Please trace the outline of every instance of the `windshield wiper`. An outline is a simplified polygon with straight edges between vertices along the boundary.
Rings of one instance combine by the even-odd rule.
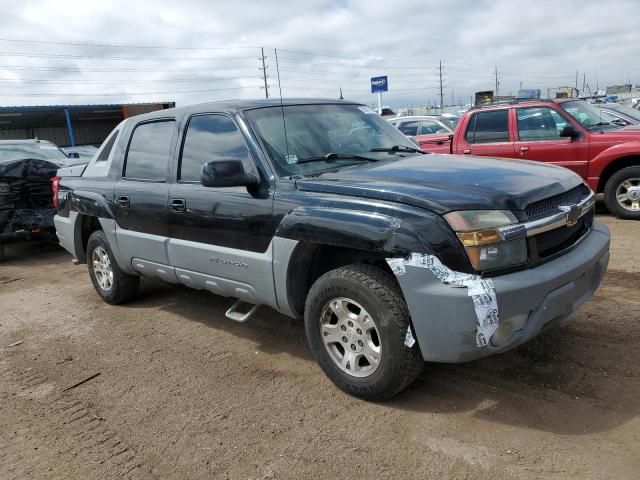
[[[406,146],[402,145],[395,145],[391,147],[379,147],[373,148],[368,151],[373,152],[388,152],[393,153],[397,152],[416,153],[426,154],[427,153],[420,149]]]
[[[375,162],[379,160],[374,158],[359,155],[331,152],[323,156],[308,157],[300,159],[294,163],[298,164],[316,162],[324,161],[345,160],[357,160]]]

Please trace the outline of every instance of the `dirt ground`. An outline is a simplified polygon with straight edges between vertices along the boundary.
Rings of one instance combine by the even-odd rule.
[[[149,479],[312,479],[369,478],[500,479],[505,478],[640,479],[640,262],[638,246],[639,223],[599,216],[612,230],[612,257],[609,271],[599,292],[562,326],[509,353],[462,365],[427,364],[419,381],[391,402],[375,404],[349,397],[335,388],[312,360],[304,341],[303,325],[265,308],[247,324],[237,324],[223,317],[232,300],[179,287],[144,280],[139,300],[116,308],[102,302],[92,288],[85,266],[73,266],[67,253],[56,247],[39,244],[12,245],[0,267],[0,479],[75,479],[124,478]],[[100,375],[73,389],[63,390],[94,374]]]

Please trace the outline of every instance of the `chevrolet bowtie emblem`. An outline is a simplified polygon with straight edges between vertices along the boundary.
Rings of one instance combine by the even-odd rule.
[[[582,215],[582,208],[577,205],[570,206],[560,206],[560,209],[566,212],[567,226],[572,226],[576,224]]]

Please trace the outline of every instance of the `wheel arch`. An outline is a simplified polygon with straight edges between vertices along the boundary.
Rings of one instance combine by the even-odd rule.
[[[75,244],[76,258],[79,263],[87,263],[87,246],[89,238],[93,232],[102,229],[99,219],[95,216],[83,214],[78,214],[76,219],[75,240]]]
[[[290,257],[286,277],[286,284],[287,300],[291,311],[297,318],[302,318],[306,299],[309,291],[314,282],[321,276],[329,271],[348,265],[360,263],[373,265],[392,274],[391,270],[385,260],[387,256],[384,252],[359,249],[350,247],[303,241],[297,244]]]
[[[616,172],[626,167],[640,165],[640,153],[636,153],[619,157],[614,160],[609,162],[605,168],[603,169],[599,179],[596,193],[603,193],[607,182]]]

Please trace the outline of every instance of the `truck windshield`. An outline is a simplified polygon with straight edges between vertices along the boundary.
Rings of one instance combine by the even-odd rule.
[[[354,164],[369,160],[373,161],[390,159],[416,154],[403,148],[414,149],[418,147],[372,110],[365,106],[345,104],[318,104],[316,105],[295,105],[259,108],[247,111],[246,115],[266,148],[279,175],[286,176],[302,175]],[[389,151],[372,151],[375,149],[389,149]]]
[[[567,102],[561,103],[561,107],[583,126],[588,129],[599,128],[604,128],[611,129],[620,128],[620,125],[611,123],[608,117],[603,114],[599,109],[582,100],[576,100]]]
[[[10,144],[0,145],[0,161],[6,161],[30,159],[66,161],[68,159],[63,152],[53,145],[52,144],[41,144]]]

